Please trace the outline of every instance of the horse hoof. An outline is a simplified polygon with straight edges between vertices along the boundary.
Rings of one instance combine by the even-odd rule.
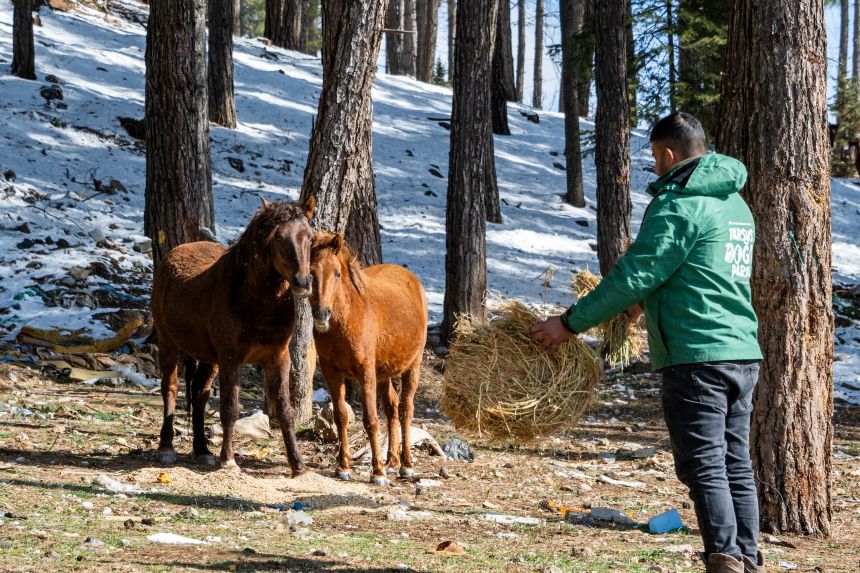
[[[307,473],[308,469],[306,466],[302,465],[295,468],[291,468],[291,478],[295,478]]]
[[[196,457],[196,464],[206,467],[212,467],[210,468],[218,467],[219,463],[215,456],[211,454],[204,454]]]
[[[404,467],[400,467],[399,472],[399,476],[403,478],[410,478],[414,477],[415,473],[413,469],[411,468]]]
[[[241,471],[238,465],[234,459],[232,459],[221,463],[221,468],[225,470],[236,472],[240,472]]]
[[[158,460],[160,464],[165,465],[172,465],[177,462],[177,457],[176,452],[172,449],[168,450],[158,450]]]
[[[351,472],[347,471],[340,470],[336,472],[336,477],[338,480],[345,481],[351,481]]]
[[[376,486],[381,487],[387,487],[391,484],[387,477],[381,476],[377,476],[375,475],[371,477],[371,483]]]

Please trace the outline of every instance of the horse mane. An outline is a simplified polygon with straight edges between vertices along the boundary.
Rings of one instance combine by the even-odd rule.
[[[270,268],[269,251],[268,246],[271,242],[278,228],[290,221],[305,216],[303,209],[299,204],[292,202],[275,201],[258,210],[236,243],[229,248],[228,254],[236,267],[244,269],[249,275],[250,282],[254,282],[269,272]]]
[[[337,257],[346,268],[351,282],[361,296],[365,295],[367,284],[363,266],[345,242],[342,235],[321,231],[317,233],[315,241],[318,246],[311,249],[311,264],[317,263],[325,256],[329,253]]]

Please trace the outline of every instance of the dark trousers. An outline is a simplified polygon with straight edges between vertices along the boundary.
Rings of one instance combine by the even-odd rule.
[[[677,477],[690,488],[690,497],[694,504],[706,554],[719,553],[731,555],[739,559],[745,556],[755,559],[758,551],[759,517],[756,489],[749,451],[749,437],[752,396],[758,377],[759,362],[740,361],[691,364],[671,367],[663,370],[662,400],[665,420],[670,434]]]

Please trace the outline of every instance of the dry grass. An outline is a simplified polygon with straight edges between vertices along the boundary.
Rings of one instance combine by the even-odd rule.
[[[441,408],[455,423],[458,429],[477,433],[481,437],[532,439],[569,430],[577,426],[579,418],[592,401],[597,385],[603,376],[598,357],[588,345],[578,338],[573,338],[553,354],[543,351],[529,337],[529,326],[543,319],[534,311],[516,300],[500,303],[487,323],[464,316],[457,325],[457,335],[447,358]]]
[[[633,361],[640,358],[643,348],[643,338],[637,326],[637,322],[630,319],[626,314],[622,313],[599,326],[601,343],[598,347],[598,352],[608,365],[613,368],[617,366],[626,367]],[[573,275],[571,287],[578,298],[584,297],[596,288],[600,281],[594,274],[587,270],[580,270]]]

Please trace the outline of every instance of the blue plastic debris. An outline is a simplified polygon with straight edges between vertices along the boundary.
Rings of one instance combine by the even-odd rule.
[[[309,505],[297,500],[298,501],[294,501],[291,505],[290,508],[295,511],[301,511],[305,510],[310,509],[310,505]]]
[[[674,508],[654,517],[649,521],[648,526],[650,532],[656,534],[661,534],[682,528],[684,525],[680,515],[677,510]]]

